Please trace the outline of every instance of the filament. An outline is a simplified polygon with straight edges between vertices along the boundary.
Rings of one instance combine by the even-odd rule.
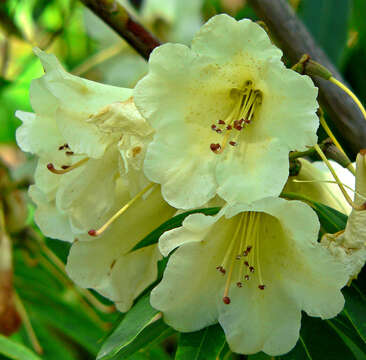
[[[52,173],[61,175],[69,172],[81,166],[85,163],[91,158],[87,157],[83,159],[70,166],[66,166],[62,169],[55,169],[54,165],[51,163],[47,164],[47,169],[52,172]]]

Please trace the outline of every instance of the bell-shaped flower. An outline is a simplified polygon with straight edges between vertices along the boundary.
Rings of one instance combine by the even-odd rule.
[[[351,211],[351,207],[344,198],[344,197],[337,184],[332,184],[333,178],[329,170],[327,169],[318,169],[318,163],[312,163],[305,159],[298,159],[300,168],[296,175],[290,176],[283,190],[283,193],[297,193],[307,197],[311,200],[324,204],[345,214],[349,214]]]
[[[135,193],[148,183],[141,171],[135,171],[141,169],[147,143],[151,140],[153,131],[137,110],[132,99],[132,90],[103,85],[71,75],[64,70],[55,57],[36,49],[36,53],[40,58],[46,74],[32,82],[30,91],[31,103],[35,113],[26,113],[18,111],[16,115],[24,122],[17,131],[17,141],[22,150],[33,153],[39,157],[38,164],[35,175],[35,184],[30,189],[30,194],[37,206],[35,220],[45,235],[62,240],[72,241],[76,234],[87,232],[90,228],[98,226],[104,214],[110,210],[116,201],[115,194],[116,180],[121,174],[131,185],[130,190]]]
[[[248,205],[240,204],[224,207],[216,216],[212,217],[201,214],[193,214],[186,218],[182,227],[164,233],[158,242],[162,254],[166,255],[178,247],[171,256],[161,282],[151,293],[151,305],[164,313],[164,319],[169,325],[182,332],[196,331],[217,322],[223,327],[230,348],[237,353],[250,354],[262,351],[273,356],[283,354],[291,350],[298,340],[301,321],[301,311],[305,311],[309,316],[330,318],[338,314],[344,306],[344,299],[340,290],[348,280],[343,268],[324,247],[317,242],[319,222],[315,213],[308,205],[298,201],[289,201],[279,198],[266,198]]]
[[[190,47],[178,44],[166,44],[154,49],[149,61],[149,72],[137,85],[134,92],[136,106],[156,131],[153,142],[149,144],[144,167],[145,174],[150,180],[161,184],[164,198],[173,206],[184,209],[201,206],[217,194],[230,203],[239,200],[248,203],[269,196],[278,196],[286,182],[289,171],[288,153],[292,150],[304,150],[317,142],[318,119],[315,112],[317,108],[317,89],[309,78],[286,68],[281,61],[282,52],[272,44],[265,31],[257,24],[247,19],[237,21],[227,15],[219,15],[210,19],[195,36]]]
[[[345,266],[349,274],[350,278],[356,277],[366,262],[366,150],[361,150],[356,159],[356,175],[354,203],[357,208],[352,210],[348,218],[345,230],[334,234],[325,234],[322,238],[321,243],[334,255],[337,260]]]

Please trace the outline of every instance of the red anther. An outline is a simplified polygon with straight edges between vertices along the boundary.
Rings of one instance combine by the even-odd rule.
[[[251,122],[249,119],[245,119],[244,121],[246,124],[250,124]]]
[[[238,282],[236,283],[237,287],[241,288],[242,287],[242,283],[240,282]]]
[[[220,121],[219,119],[218,124],[224,125],[225,123],[225,121],[221,120]]]
[[[214,130],[218,133],[222,133],[222,131],[223,130],[219,129]]]
[[[238,120],[235,120],[233,124],[234,126],[235,129],[238,125],[240,125]]]
[[[71,151],[66,151],[66,153],[65,151],[66,155],[72,155],[75,153]]]
[[[229,297],[228,296],[224,296],[226,297],[223,297],[223,302],[228,305],[228,303],[229,305],[231,301]]]
[[[244,279],[248,281],[250,279],[249,275],[245,275],[244,278]]]
[[[221,148],[221,145],[218,143],[214,144],[213,142],[211,145],[210,143],[210,148],[213,152],[217,153]]]
[[[97,231],[94,229],[92,229],[88,231],[88,234],[91,236],[97,236]]]
[[[253,266],[250,266],[249,269],[251,273],[254,273],[255,270]]]
[[[48,163],[50,164],[47,164],[47,169],[51,171],[54,169],[54,165],[52,163]]]
[[[258,284],[258,288],[261,290],[264,290],[265,289],[265,285],[263,284],[259,285]]]
[[[249,265],[248,261],[245,261],[244,263],[248,268],[249,266]]]
[[[240,125],[245,121],[243,117],[242,119],[239,120],[239,123]]]
[[[244,251],[243,254],[243,256],[248,256],[248,251]]]
[[[252,248],[252,246],[248,246],[246,250],[247,252],[251,252],[250,251]]]
[[[235,127],[234,125],[234,127],[236,130],[241,131],[242,130],[242,126],[239,125]]]
[[[232,130],[232,126],[230,125],[229,125],[225,128],[228,130]]]
[[[225,275],[226,271],[222,266],[217,266],[216,269],[219,270],[223,275],[224,273]]]
[[[211,127],[212,130],[215,130],[216,129],[216,125],[214,124],[212,124]]]
[[[229,143],[231,146],[235,146],[238,144],[234,141],[230,141]]]
[[[68,169],[70,166],[68,165],[63,165],[60,167],[64,170]]]

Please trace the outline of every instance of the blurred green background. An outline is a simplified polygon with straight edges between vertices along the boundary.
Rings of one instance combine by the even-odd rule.
[[[18,216],[19,226],[14,229],[7,228],[13,260],[14,303],[23,322],[18,331],[15,323],[10,339],[0,336],[0,359],[37,359],[34,350],[41,346],[43,359],[60,360],[94,359],[104,339],[122,315],[114,312],[109,303],[96,295],[76,288],[66,277],[63,268],[68,249],[67,244],[43,238],[32,221],[32,205],[28,203],[25,193],[27,185],[32,182],[34,159],[18,150],[15,143],[15,132],[20,123],[14,116],[16,109],[30,111],[29,88],[32,79],[39,77],[43,72],[39,62],[32,52],[32,47],[37,46],[57,55],[67,70],[77,75],[101,82],[132,88],[147,70],[146,63],[122,40],[77,1],[69,0],[0,0],[0,156],[1,160],[0,173],[0,188],[4,211],[9,208],[11,201],[6,196],[20,197],[19,209],[13,213]],[[366,0],[290,0],[291,5],[330,58],[337,66],[362,102],[366,103]],[[226,12],[238,18],[249,17],[256,20],[256,16],[245,0],[162,0],[130,1],[122,1],[141,21],[162,40],[187,43],[202,23],[217,13]],[[137,353],[130,359],[170,359],[174,357],[176,341],[174,336]],[[13,351],[21,352],[16,358]],[[23,348],[14,345],[23,344]]]

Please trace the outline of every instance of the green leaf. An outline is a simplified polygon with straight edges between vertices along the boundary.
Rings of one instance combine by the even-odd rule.
[[[128,352],[128,348],[137,338],[143,331],[146,328],[150,325],[154,318],[158,313],[158,311],[152,308],[149,301],[149,294],[140,299],[126,315],[114,331],[103,344],[98,354],[97,359],[99,360],[116,359],[118,354],[118,359],[126,358],[122,355]]]
[[[357,282],[354,281],[350,287],[345,287],[343,291],[346,301],[344,312],[344,314],[351,323],[355,330],[358,334],[364,343],[366,344],[366,307],[365,309],[366,298],[357,285]]]
[[[352,0],[307,0],[301,2],[301,5],[299,15],[318,43],[325,51],[329,57],[335,64],[339,64],[343,53],[345,49],[348,32],[348,26],[351,10]]]
[[[316,318],[311,318],[305,315],[303,315],[300,338],[295,348],[287,354],[276,358],[282,360],[360,360],[349,347],[351,340],[338,328],[332,323]]]
[[[345,228],[347,221],[347,216],[340,212],[332,208],[320,203],[312,202],[313,208],[318,215],[320,223],[324,230],[328,233],[335,233]]]
[[[178,347],[175,359],[178,360],[216,360],[222,351],[225,345],[225,335],[220,325],[213,325],[197,332],[187,333],[182,333],[179,340]]]
[[[196,213],[202,213],[206,215],[214,215],[218,213],[220,209],[219,207],[210,207],[212,208],[197,209],[185,212],[181,214],[175,216],[165,222],[156,229],[149,234],[136,245],[131,251],[132,251],[157,243],[161,235],[165,232],[181,226],[185,218],[190,215]]]
[[[41,360],[41,358],[34,353],[33,352],[22,345],[18,343],[17,343],[10,339],[5,337],[2,335],[0,335],[0,354],[1,354],[13,360]]]

